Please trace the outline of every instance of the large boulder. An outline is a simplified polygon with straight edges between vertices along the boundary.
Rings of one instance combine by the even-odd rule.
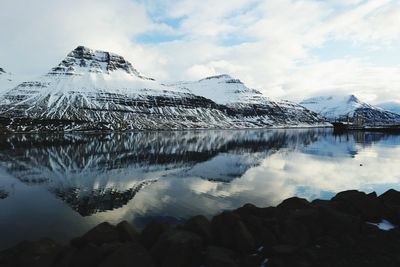
[[[119,231],[120,239],[121,241],[138,242],[139,240],[139,235],[138,231],[134,228],[135,227],[126,221],[122,221],[116,226],[118,233]]]
[[[212,231],[214,238],[215,243],[221,246],[225,247],[244,253],[249,252],[255,249],[255,242],[254,238],[242,221],[238,215],[231,212],[223,212],[223,213],[214,217],[211,222],[212,226]]]
[[[200,215],[192,217],[188,220],[184,226],[184,229],[195,233],[202,237],[205,242],[208,243],[212,242],[211,224],[208,219],[204,216]]]
[[[361,228],[361,221],[360,217],[338,211],[331,208],[321,207],[319,209],[319,219],[322,227],[325,233],[332,236],[337,236],[349,234],[352,235],[359,235]]]
[[[333,202],[337,202],[337,209],[343,212],[351,214],[355,216],[360,216],[364,221],[378,222],[381,220],[382,216],[381,212],[382,208],[381,201],[377,197],[375,192],[368,194],[354,190],[347,191],[341,192],[331,199]]]
[[[93,244],[97,245],[101,245],[105,243],[119,242],[120,240],[120,233],[115,226],[114,226],[107,222],[103,222],[90,230],[81,237],[76,238],[72,240],[71,241],[71,245],[75,246],[76,247],[80,247],[90,243]]]
[[[206,250],[206,265],[204,266],[211,267],[238,267],[239,265],[238,260],[235,256],[235,254],[233,251],[226,248],[215,246],[208,246]]]
[[[143,245],[148,249],[150,250],[153,246],[158,240],[161,235],[165,232],[166,232],[169,227],[167,224],[156,222],[150,222],[143,230],[140,235],[140,240]]]
[[[113,252],[106,256],[104,260],[97,267],[112,267],[116,266],[121,267],[129,267],[133,266],[138,267],[150,267],[155,266],[151,257],[148,251],[143,247],[137,243],[127,242],[129,243],[125,243],[119,247]]]
[[[391,189],[379,196],[379,200],[383,203],[382,214],[383,217],[388,220],[392,223],[396,225],[400,225],[400,192],[393,189]]]
[[[201,264],[203,242],[201,237],[194,233],[188,231],[175,229],[169,229],[159,237],[158,241],[154,244],[151,250],[151,254],[157,262],[159,266],[167,267],[172,266],[176,267],[193,266],[197,266]]]
[[[36,241],[24,241],[20,243],[16,246],[7,250],[0,252],[0,266],[7,266],[11,267],[24,266],[40,267],[53,266],[53,263],[62,249],[60,245],[49,239],[43,239]]]
[[[283,209],[288,210],[290,210],[306,209],[311,208],[311,207],[310,203],[305,199],[296,197],[292,197],[285,200],[280,204],[276,207]]]

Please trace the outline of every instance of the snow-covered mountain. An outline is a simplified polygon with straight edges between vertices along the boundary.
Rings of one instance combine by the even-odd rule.
[[[353,121],[357,117],[362,117],[366,124],[383,124],[400,123],[400,115],[366,103],[360,100],[355,95],[347,95],[345,96],[323,96],[310,98],[302,101],[300,104],[313,111],[317,112],[331,121],[339,120],[344,121],[348,120]]]
[[[394,102],[387,102],[376,105],[381,108],[397,114],[400,114],[400,102],[396,102],[392,101]]]
[[[109,52],[93,50],[81,45],[67,55],[64,60],[45,75],[33,81],[24,82],[4,94],[0,99],[0,126],[12,131],[67,130],[124,130],[147,129],[219,128],[230,128],[280,126],[298,126],[324,124],[322,118],[300,106],[289,102],[272,102],[258,92],[247,88],[239,81],[226,76],[211,77],[198,82],[200,89],[196,88],[196,82],[171,86],[164,85],[139,73],[130,63],[120,56]],[[220,89],[212,86],[216,84],[227,88],[221,94],[226,96],[227,101],[219,101],[219,96],[213,96],[212,92]]]
[[[231,116],[235,122],[243,125],[252,127],[261,126],[310,125],[318,123],[323,125],[324,121],[315,113],[295,103],[287,101],[272,101],[257,90],[246,87],[239,79],[235,79],[230,76],[225,74],[206,78],[195,82],[183,82],[171,85],[185,90],[186,89],[195,94],[210,99],[220,105],[225,107],[226,113]]]
[[[4,94],[6,91],[11,89],[15,86],[16,86],[18,82],[14,75],[5,71],[4,69],[0,67],[0,95]]]

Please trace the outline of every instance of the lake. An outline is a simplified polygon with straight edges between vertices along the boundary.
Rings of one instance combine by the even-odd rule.
[[[0,135],[0,249],[13,245],[24,239],[35,239],[47,237],[63,242],[80,235],[97,224],[104,221],[115,223],[125,220],[133,223],[140,229],[152,220],[179,223],[191,216],[201,214],[212,216],[222,211],[237,208],[246,203],[252,203],[259,206],[277,205],[284,199],[295,195],[311,200],[317,198],[329,199],[337,192],[349,189],[357,189],[367,192],[375,191],[379,194],[390,188],[400,189],[400,135],[358,132],[337,135],[329,128],[308,129],[208,130],[94,134],[82,133],[54,134]]]

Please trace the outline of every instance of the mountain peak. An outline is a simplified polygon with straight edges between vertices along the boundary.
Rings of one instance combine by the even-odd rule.
[[[220,74],[222,75],[218,75],[207,77],[203,79],[199,80],[199,82],[214,80],[217,80],[218,82],[229,83],[243,84],[243,82],[241,80],[237,79],[235,79],[231,76],[227,74]]]
[[[348,99],[348,103],[354,102],[358,103],[362,102],[353,94],[351,94]]]
[[[3,68],[0,67],[0,74],[5,73],[6,73]]]
[[[52,69],[49,73],[49,75],[80,75],[84,72],[109,74],[115,71],[122,71],[130,75],[133,75],[143,79],[154,80],[143,76],[132,66],[132,64],[126,60],[121,56],[110,52],[98,50],[94,50],[90,48],[83,46],[79,46],[71,51],[63,61],[56,67]]]

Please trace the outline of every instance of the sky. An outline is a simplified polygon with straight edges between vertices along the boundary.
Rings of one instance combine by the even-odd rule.
[[[355,94],[363,100],[373,103],[400,100],[400,1],[396,0],[182,0],[34,0],[1,0],[0,17],[0,67],[12,73],[28,76],[40,76],[56,65],[72,50],[80,44],[94,49],[110,51],[122,55],[142,73],[163,82],[194,80],[225,73],[240,79],[248,86],[259,90],[273,99],[287,99],[297,101],[313,96],[333,94]]]

